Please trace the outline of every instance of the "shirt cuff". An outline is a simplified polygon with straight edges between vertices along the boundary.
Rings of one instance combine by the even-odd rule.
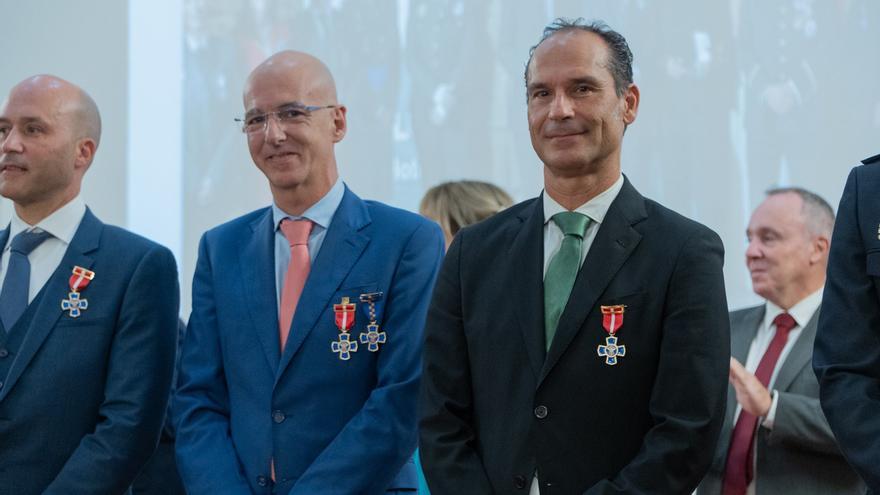
[[[773,429],[778,401],[778,392],[773,389],[772,394],[771,406],[767,414],[763,419],[762,426],[766,428],[771,430]]]

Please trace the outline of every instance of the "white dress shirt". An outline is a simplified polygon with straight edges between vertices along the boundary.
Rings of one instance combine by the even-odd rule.
[[[767,415],[759,420],[762,428],[773,429],[778,402],[778,392],[773,389],[776,378],[788,355],[800,336],[804,327],[811,319],[821,304],[823,289],[820,289],[806,297],[789,309],[788,313],[794,318],[796,325],[788,334],[788,338],[771,375],[768,387],[772,395],[772,402]],[[773,321],[778,315],[786,311],[769,301],[766,301],[764,318],[750,346],[744,368],[754,374],[773,338],[776,330]],[[755,495],[755,481],[754,478],[747,488],[747,495]],[[734,418],[734,426],[743,408],[742,407],[738,403]],[[756,462],[757,451],[751,462]]]
[[[623,175],[620,175],[615,183],[603,192],[572,211],[588,216],[590,220],[583,239],[580,264],[582,265],[610,206],[619,193],[624,183]],[[569,211],[554,200],[546,192],[542,195],[544,215],[544,227],[543,231],[544,247],[544,259],[543,272],[545,276],[553,256],[557,253],[561,246],[564,236],[563,232],[555,222],[551,221],[552,216],[561,212]]]
[[[590,218],[583,240],[580,261],[581,267],[585,259],[611,204],[618,195],[624,183],[624,179],[621,174],[613,185],[587,202],[573,210]],[[565,235],[556,223],[551,220],[552,216],[559,212],[569,211],[558,203],[545,192],[542,196],[544,215],[543,237],[544,241],[544,257],[543,272],[545,276],[551,260],[560,248]],[[540,495],[538,476],[536,472],[530,488],[530,495]]]
[[[5,280],[6,273],[9,262],[12,240],[16,235],[25,230],[37,232],[45,231],[52,235],[31,252],[28,257],[31,267],[29,283],[28,303],[30,304],[58,267],[85,214],[86,207],[82,199],[78,196],[35,225],[30,225],[25,222],[14,212],[10,225],[10,233],[0,259],[0,281]]]

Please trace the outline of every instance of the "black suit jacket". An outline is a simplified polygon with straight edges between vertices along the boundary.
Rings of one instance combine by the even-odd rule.
[[[101,223],[91,212],[87,211],[60,264],[27,311],[34,315],[19,348],[1,357],[12,361],[0,392],[0,495],[22,495],[119,494],[125,492],[156,446],[168,399],[174,363],[179,294],[175,261],[168,249],[122,229]],[[97,275],[81,293],[89,307],[77,318],[62,310],[60,301],[69,295],[68,280],[75,265],[90,269]],[[9,228],[0,231],[0,247],[6,244]]]
[[[840,203],[831,245],[826,284],[813,357],[813,366],[820,384],[820,400],[826,416],[846,458],[873,491],[880,491],[880,358],[880,155],[862,161],[865,165],[853,169],[848,178]]]
[[[545,357],[543,319],[543,207],[540,198],[527,201],[459,233],[448,252],[435,291],[427,322],[421,404],[421,457],[429,486],[435,495],[466,493],[526,493],[537,469],[542,495],[582,493],[691,493],[708,469],[724,416],[729,350],[729,327],[722,273],[723,247],[716,233],[641,196],[627,180],[609,209],[579,273],[550,348]],[[605,341],[600,305],[626,304],[623,326],[617,334],[627,351],[616,366],[608,366],[596,351]]]

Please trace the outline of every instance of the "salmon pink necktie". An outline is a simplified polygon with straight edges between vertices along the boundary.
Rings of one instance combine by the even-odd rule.
[[[286,218],[281,223],[280,228],[288,241],[290,248],[290,261],[284,278],[279,315],[280,344],[282,352],[286,343],[298,301],[302,293],[304,285],[310,270],[310,260],[308,248],[308,238],[313,226],[312,222],[306,219],[294,220]]]

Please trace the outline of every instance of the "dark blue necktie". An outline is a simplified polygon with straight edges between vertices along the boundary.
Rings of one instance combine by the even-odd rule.
[[[5,278],[0,293],[0,318],[7,332],[11,330],[15,323],[24,312],[28,305],[30,271],[30,263],[27,257],[34,249],[52,235],[47,232],[35,232],[23,231],[14,237],[11,243],[10,256]]]

